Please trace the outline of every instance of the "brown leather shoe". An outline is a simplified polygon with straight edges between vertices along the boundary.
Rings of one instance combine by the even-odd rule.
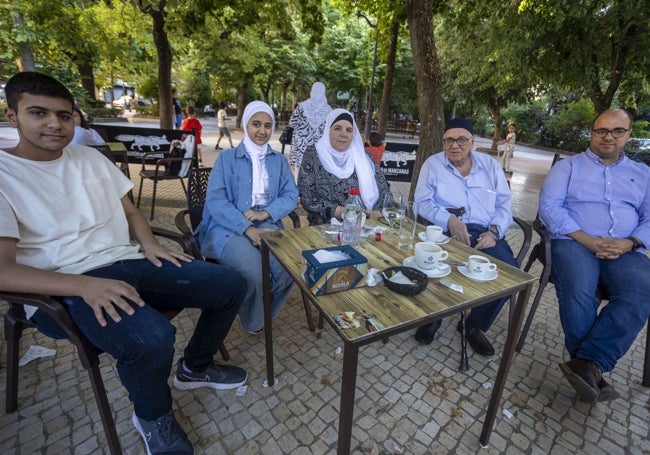
[[[561,370],[578,395],[579,399],[591,403],[598,401],[600,394],[599,384],[602,380],[600,368],[594,363],[583,359],[573,359],[565,363],[559,364]]]
[[[598,398],[598,402],[605,402],[613,400],[620,398],[620,395],[611,384],[607,383],[604,378],[602,378],[598,385],[600,390],[600,393]]]

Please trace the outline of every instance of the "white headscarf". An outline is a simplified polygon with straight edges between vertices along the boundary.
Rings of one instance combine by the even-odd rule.
[[[325,118],[331,109],[327,102],[325,85],[321,82],[315,82],[312,87],[310,96],[311,97],[301,103],[305,116],[312,129],[316,130],[325,120]]]
[[[326,171],[341,179],[349,178],[355,171],[357,175],[362,200],[367,209],[372,210],[379,197],[379,191],[375,178],[374,165],[365,151],[362,138],[354,120],[354,116],[346,110],[338,108],[331,111],[327,116],[323,135],[316,144],[316,150],[320,161]],[[337,117],[342,114],[347,114],[352,118],[353,138],[350,146],[346,151],[340,152],[332,147],[329,136],[331,127]]]
[[[268,150],[268,143],[272,136],[275,125],[275,118],[274,113],[269,105],[261,101],[252,101],[246,107],[243,114],[244,136],[243,142],[245,147],[246,152],[250,157],[252,164],[252,178],[253,182],[252,189],[252,205],[267,205],[268,201],[268,175],[265,163],[265,156]],[[272,123],[272,127],[271,134],[268,141],[262,145],[256,144],[249,136],[247,129],[248,123],[253,115],[260,112],[266,113],[271,117]]]

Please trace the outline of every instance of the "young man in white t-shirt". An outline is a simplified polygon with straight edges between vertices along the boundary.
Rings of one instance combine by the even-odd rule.
[[[203,387],[226,389],[238,387],[246,382],[247,374],[241,368],[216,363],[213,358],[228,332],[245,294],[245,282],[239,273],[218,265],[192,259],[188,255],[171,251],[158,244],[145,219],[126,196],[133,185],[113,164],[94,149],[69,144],[74,134],[73,99],[67,88],[49,76],[34,72],[21,72],[12,77],[5,86],[7,104],[5,115],[11,126],[18,129],[19,143],[13,148],[0,151],[0,289],[4,291],[45,294],[60,297],[75,322],[91,342],[117,359],[117,371],[134,405],[133,424],[143,436],[149,453],[193,454],[192,444],[173,416],[171,395],[167,381],[173,364],[175,328],[156,308],[201,308],[201,313],[195,331],[178,363],[173,385],[182,390]],[[30,317],[45,334],[62,338],[66,335],[45,313],[37,309]]]

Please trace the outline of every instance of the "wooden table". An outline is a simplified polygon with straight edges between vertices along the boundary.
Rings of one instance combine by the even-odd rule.
[[[511,318],[506,342],[480,437],[480,444],[487,445],[497,413],[507,375],[513,358],[515,343],[519,334],[527,303],[536,278],[496,259],[492,259],[498,264],[498,278],[492,281],[474,281],[461,274],[456,266],[452,266],[452,273],[443,279],[463,286],[464,293],[456,292],[440,284],[440,279],[430,279],[426,290],[411,298],[392,292],[381,283],[373,287],[366,286],[351,290],[315,297],[309,290],[302,275],[303,261],[302,251],[312,249],[332,246],[332,242],[322,236],[319,227],[305,227],[297,229],[286,229],[263,234],[261,249],[262,255],[267,371],[267,380],[269,387],[274,384],[269,255],[273,254],[292,277],[300,288],[343,340],[344,350],[339,422],[338,454],[346,454],[350,452],[359,347],[405,331],[412,330],[422,325],[506,296],[517,294]],[[413,252],[397,249],[394,237],[383,236],[381,241],[363,242],[359,250],[368,260],[368,268],[384,269],[402,264],[404,258]],[[332,316],[343,311],[353,311],[360,315],[365,313],[372,314],[385,328],[376,332],[370,332],[364,327],[344,331],[333,321]],[[477,250],[452,240],[442,247],[449,252],[449,260],[466,261],[469,254],[476,254]]]

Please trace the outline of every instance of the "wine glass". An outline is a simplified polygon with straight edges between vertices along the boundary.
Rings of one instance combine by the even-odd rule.
[[[389,227],[389,235],[392,235],[394,226],[404,215],[405,211],[406,199],[404,195],[400,194],[394,194],[389,191],[385,196],[382,205],[382,214],[388,223]]]

